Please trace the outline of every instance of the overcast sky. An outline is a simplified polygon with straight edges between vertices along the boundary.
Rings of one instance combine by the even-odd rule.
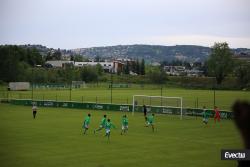
[[[191,44],[207,46],[212,46],[214,42],[218,42],[227,41],[232,48],[241,47],[246,47],[250,48],[250,0],[0,0],[0,44],[41,44],[48,47],[69,49],[74,48],[98,46],[104,46],[124,44],[145,44],[164,45]]]

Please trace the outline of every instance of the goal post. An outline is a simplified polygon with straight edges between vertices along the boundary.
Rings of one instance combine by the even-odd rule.
[[[170,108],[179,109],[180,115],[180,119],[182,119],[183,115],[183,98],[181,97],[173,97],[161,96],[157,96],[139,95],[133,95],[132,114],[133,116],[135,111],[136,107],[141,107],[144,105],[146,105],[148,107],[155,108],[159,108],[163,111],[165,109]]]

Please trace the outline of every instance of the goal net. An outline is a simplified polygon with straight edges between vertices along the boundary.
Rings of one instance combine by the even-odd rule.
[[[157,96],[138,95],[134,95],[133,98],[133,108],[132,113],[133,115],[135,110],[136,112],[136,109],[141,108],[144,104],[147,108],[151,108],[151,109],[155,108],[159,109],[157,111],[161,110],[159,111],[162,113],[172,113],[180,114],[180,118],[182,119],[183,113],[183,104],[182,97],[175,97]],[[171,112],[170,110],[171,108]]]
[[[72,81],[72,86],[71,84],[72,88],[78,89],[76,88],[86,88],[86,84],[85,81]]]

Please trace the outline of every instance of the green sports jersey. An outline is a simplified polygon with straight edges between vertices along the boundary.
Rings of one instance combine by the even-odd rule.
[[[203,114],[203,118],[207,118],[206,119],[210,117],[208,116],[210,116],[208,111],[204,110]]]
[[[125,118],[125,124],[127,127],[128,123],[128,118]]]
[[[153,123],[154,121],[154,116],[152,115],[150,116],[148,116],[147,120],[149,123]]]
[[[106,118],[102,118],[100,125],[105,126],[106,122]]]
[[[122,117],[122,124],[123,126],[127,126],[128,124],[128,119],[124,117]]]
[[[84,124],[89,125],[90,123],[90,118],[91,117],[87,116],[84,121]]]
[[[105,129],[108,129],[115,128],[114,124],[113,124],[110,122],[106,122],[105,127]]]

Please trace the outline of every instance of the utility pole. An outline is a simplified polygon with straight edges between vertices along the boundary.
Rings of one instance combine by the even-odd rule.
[[[110,77],[111,77],[110,80],[110,87],[111,93],[110,91],[111,95],[111,99],[110,100],[112,105],[112,92],[113,82],[113,78],[112,71]]]
[[[71,93],[72,87],[72,83],[70,83],[70,95],[69,99],[71,102]]]
[[[162,105],[162,92],[163,94],[162,90],[163,92],[163,87],[161,83],[161,107]]]
[[[33,101],[33,91],[34,79],[34,68],[32,66],[32,103]]]
[[[215,82],[216,78],[214,78],[213,91],[213,95],[214,107],[216,106],[216,98],[215,100],[216,96],[215,87]]]

